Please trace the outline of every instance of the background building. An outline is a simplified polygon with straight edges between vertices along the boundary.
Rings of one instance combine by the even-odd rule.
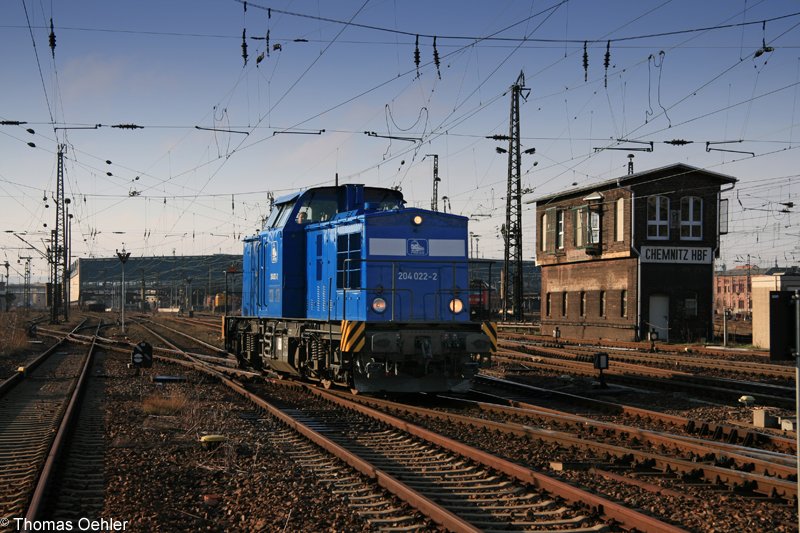
[[[238,308],[241,292],[241,255],[219,255],[204,256],[130,257],[125,265],[125,305],[143,311],[157,309],[203,309],[212,310],[221,306],[227,282],[229,297],[229,309]],[[122,296],[122,264],[118,258],[103,258],[77,259],[72,266],[70,280],[70,305],[82,308],[108,308],[119,309]]]
[[[724,185],[734,186],[735,178],[680,163],[640,173],[632,173],[618,178],[537,199],[537,263],[542,269],[542,333],[550,335],[557,330],[564,337],[634,340],[653,333],[663,340],[697,340],[713,336],[713,263],[719,252],[720,218],[720,194]]]
[[[753,312],[752,319],[753,345],[758,348],[771,349],[770,334],[770,327],[772,320],[770,305],[770,291],[792,291],[800,289],[800,268],[794,266],[790,268],[771,268],[762,274],[752,278],[752,290]]]
[[[751,280],[753,276],[758,275],[764,272],[759,267],[751,265],[742,265],[730,270],[723,270],[714,272],[714,285],[715,289],[714,308],[715,314],[720,316],[727,311],[729,317],[734,317],[749,320],[752,316]]]

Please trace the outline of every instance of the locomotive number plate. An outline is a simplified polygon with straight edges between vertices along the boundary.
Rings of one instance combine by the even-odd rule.
[[[401,271],[397,273],[397,280],[402,281],[438,281],[438,272],[412,271]]]

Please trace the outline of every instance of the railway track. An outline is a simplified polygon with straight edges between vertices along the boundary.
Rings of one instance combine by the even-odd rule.
[[[26,367],[0,385],[0,472],[0,517],[24,517],[30,520],[40,517],[47,500],[49,488],[57,468],[57,461],[68,441],[69,432],[79,410],[80,398],[88,378],[95,347],[92,343],[87,347],[68,341],[68,335]],[[80,329],[81,324],[72,331]]]
[[[369,398],[357,398],[358,402],[400,413],[410,422],[417,423],[424,419],[435,419],[484,431],[553,444],[565,450],[583,450],[579,453],[564,452],[558,468],[587,468],[587,462],[621,471],[632,471],[654,475],[672,474],[680,482],[695,483],[702,479],[711,487],[723,485],[739,492],[791,501],[797,496],[796,467],[792,456],[765,453],[759,450],[704,443],[697,439],[687,439],[664,433],[649,431],[567,415],[546,414],[529,409],[502,409],[485,405],[470,412],[477,416],[468,416]],[[542,428],[540,421],[547,417],[551,424]]]
[[[660,341],[616,341],[608,339],[581,339],[560,337],[557,342],[562,345],[581,346],[591,345],[599,349],[612,349],[616,348],[646,352],[683,353],[690,351],[695,354],[717,357],[739,357],[743,354],[740,350],[728,349],[696,344],[671,344]],[[531,342],[546,344],[554,342],[554,338],[538,334],[541,327],[527,324],[498,323],[497,328],[507,336],[522,338]],[[747,350],[747,354],[768,360],[769,351],[759,350]]]
[[[570,527],[574,531],[604,531],[608,520],[619,521],[646,531],[670,531],[671,526],[610,501],[547,477],[383,413],[355,403],[341,395],[309,387],[296,387],[293,394],[286,394],[291,387],[270,391],[264,385],[250,388],[251,398],[269,396],[269,402],[259,403],[302,433],[366,474],[445,528],[458,531],[529,530]],[[554,496],[573,502],[571,506],[554,506]],[[595,517],[602,509],[605,519]]]
[[[730,404],[735,403],[742,395],[750,395],[755,397],[758,404],[791,409],[795,403],[793,387],[746,381],[701,376],[681,371],[671,370],[611,361],[609,369],[604,371],[604,375],[616,383],[649,389],[686,392],[702,399],[715,398]],[[572,374],[596,378],[597,372],[592,363],[576,359],[570,354],[551,348],[526,347],[523,351],[505,349],[499,352],[493,357],[493,361],[516,363],[527,369],[536,369],[558,373],[568,372]]]
[[[549,354],[555,357],[570,358],[577,360],[590,360],[596,352],[602,351],[615,361],[643,364],[668,369],[696,369],[709,370],[729,375],[739,376],[743,375],[786,380],[794,380],[794,367],[767,363],[760,356],[761,361],[742,361],[718,356],[712,357],[694,353],[695,348],[686,348],[692,356],[686,352],[660,353],[648,353],[634,350],[610,349],[606,347],[555,343],[551,341],[532,343],[523,336],[518,339],[510,338],[501,342],[501,346],[513,349],[521,347],[533,349],[542,354]]]
[[[280,420],[297,434],[281,433],[276,439],[290,450],[299,463],[311,468],[342,494],[346,494],[357,512],[377,527],[417,528],[420,520],[430,520],[448,529],[461,531],[540,530],[544,528],[568,528],[572,531],[604,531],[612,522],[623,522],[646,531],[672,531],[676,528],[618,504],[510,463],[418,427],[410,428],[407,423],[344,399],[338,395],[301,385],[270,382],[249,385],[245,388],[224,376],[209,364],[190,358],[172,362],[216,375],[222,382]],[[402,507],[389,503],[393,497],[407,502]],[[572,501],[571,505],[556,504],[554,498]],[[353,471],[343,471],[342,461]],[[372,480],[363,486],[362,478]],[[383,495],[387,489],[393,496]]]
[[[575,414],[564,411],[548,408],[547,404],[570,406],[573,410],[580,409],[582,416],[597,420],[607,416],[620,421],[628,426],[657,431],[678,431],[683,435],[730,444],[787,454],[795,454],[797,449],[795,439],[764,432],[759,432],[752,428],[676,415],[556,390],[552,388],[539,387],[482,374],[475,378],[476,387],[470,394],[494,403],[500,401],[509,406],[536,410],[543,413],[552,412],[556,414]]]
[[[352,512],[364,518],[373,528],[397,530],[447,528],[456,530],[561,529],[588,531],[633,527],[645,531],[669,531],[682,521],[670,523],[637,512],[628,499],[612,501],[595,495],[609,490],[596,489],[593,495],[542,473],[542,466],[531,464],[525,455],[539,441],[554,449],[567,445],[595,459],[573,460],[551,454],[565,469],[555,477],[577,481],[580,486],[593,487],[601,480],[632,493],[630,501],[641,501],[641,494],[649,493],[699,505],[701,500],[687,490],[695,484],[721,492],[735,490],[754,496],[786,501],[794,497],[787,485],[788,468],[777,471],[779,453],[770,451],[776,442],[765,442],[728,427],[709,429],[715,435],[727,434],[732,443],[749,440],[763,448],[749,450],[722,441],[709,443],[709,453],[702,454],[703,441],[652,430],[618,427],[613,423],[520,404],[514,408],[472,404],[471,422],[441,419],[442,413],[386,414],[399,408],[382,406],[376,400],[313,389],[303,385],[263,380],[259,375],[226,367],[209,355],[205,361],[174,346],[170,348],[156,347],[157,358],[208,373],[280,421],[284,429],[270,431],[270,439],[305,470],[315,473],[320,484],[348,501]],[[97,344],[128,354],[132,345],[97,337]],[[723,453],[730,461],[728,465],[718,464]],[[72,337],[87,342],[91,337],[76,334]],[[604,441],[595,449],[585,442]],[[493,429],[480,429],[476,424],[487,424]],[[662,461],[676,455],[665,468]],[[692,424],[672,420],[672,425]],[[742,477],[736,470],[750,470]]]

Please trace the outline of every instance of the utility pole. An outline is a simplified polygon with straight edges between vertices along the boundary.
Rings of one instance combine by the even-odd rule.
[[[439,177],[438,168],[438,154],[426,154],[426,157],[431,156],[433,157],[433,190],[431,204],[431,210],[435,212],[438,211],[438,185],[441,180]]]
[[[522,312],[522,248],[521,167],[519,102],[521,93],[528,90],[525,86],[524,72],[520,72],[516,82],[511,87],[511,105],[509,130],[507,204],[504,240],[504,277],[502,303],[505,318],[508,314],[509,304],[513,309],[515,318],[520,321],[523,317]]]
[[[49,292],[51,312],[51,324],[58,324],[60,292],[59,288],[58,257],[58,243],[56,230],[51,230],[51,239],[50,246],[48,250],[48,258],[50,269],[50,276],[51,284]]]
[[[18,258],[21,260],[25,260],[24,278],[23,293],[23,304],[26,309],[29,309],[31,304],[30,299],[30,295],[31,291],[30,287],[31,275],[30,262],[33,257],[27,256]]]
[[[9,313],[9,269],[10,265],[8,261],[5,261],[4,265],[6,270],[5,294],[4,296],[5,302],[5,311]]]
[[[797,425],[800,424],[800,290],[795,290],[792,300],[794,301],[795,311],[795,356],[796,362],[795,377],[796,385],[795,389],[796,399],[796,411],[795,428],[797,449],[800,450],[800,431],[798,431]],[[800,487],[800,454],[796,456],[797,472],[797,483],[799,489]],[[798,511],[800,509],[800,499],[797,500]],[[800,522],[800,513],[797,518]]]
[[[62,240],[63,242],[63,282],[64,320],[67,321],[68,319],[70,300],[69,298],[70,268],[69,260],[71,243],[70,234],[71,221],[72,216],[69,212],[69,205],[71,201],[68,197],[63,199],[64,207],[64,231]],[[62,173],[62,197],[63,195],[63,171]]]
[[[124,313],[125,307],[125,278],[124,274],[125,270],[125,264],[132,253],[126,252],[123,243],[123,247],[121,253],[118,249],[116,253],[120,261],[122,266],[122,270],[121,305],[121,330],[122,334],[125,334],[125,317]]]
[[[747,254],[747,277],[746,282],[747,284],[745,288],[746,296],[746,304],[745,315],[752,321],[751,310],[751,303],[750,305],[751,297],[751,261],[750,254]]]
[[[145,281],[144,270],[140,268],[141,277],[140,300],[140,308],[141,312],[146,312],[145,287]]]
[[[58,322],[58,315],[60,314],[63,303],[65,292],[67,260],[65,223],[66,219],[64,193],[64,175],[63,154],[65,147],[63,144],[58,146],[57,161],[57,183],[55,203],[56,205],[56,226],[53,245],[55,250],[53,271],[54,273],[54,305],[53,316],[54,322]],[[60,262],[64,268],[59,268]]]

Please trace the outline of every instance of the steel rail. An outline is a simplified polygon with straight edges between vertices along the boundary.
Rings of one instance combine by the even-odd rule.
[[[787,452],[796,452],[796,442],[792,439],[757,432],[744,428],[736,427],[731,425],[706,422],[699,420],[626,405],[569,393],[501,379],[483,374],[479,374],[475,379],[478,383],[482,382],[503,387],[521,389],[538,394],[544,393],[570,403],[576,403],[600,409],[613,414],[623,414],[628,416],[644,418],[658,421],[684,428],[689,433],[712,434],[732,440],[738,437],[740,432],[744,433],[741,440],[746,444],[750,442],[760,442],[767,443]],[[548,409],[537,405],[513,400],[507,400],[510,405],[515,407],[530,408],[547,411]]]
[[[676,353],[685,351],[687,347],[695,353],[718,356],[729,354],[740,354],[742,351],[689,344],[671,344],[661,341],[618,341],[607,339],[586,339],[559,337],[558,344],[585,345],[591,345],[601,348],[619,348],[643,351],[662,352],[671,352]],[[529,340],[546,343],[553,343],[553,337],[537,334],[517,333],[521,330],[537,330],[540,326],[506,324],[498,323],[498,330],[514,333],[524,336]],[[767,358],[769,357],[769,351],[759,350],[747,350],[746,354]]]
[[[737,389],[707,384],[721,381],[698,377],[690,374],[643,367],[624,363],[619,363],[616,368],[625,367],[632,368],[633,372],[629,373],[618,370],[611,369],[603,371],[606,376],[614,376],[617,381],[624,383],[633,383],[639,386],[646,385],[657,387],[667,386],[672,390],[694,391],[701,389],[706,392],[716,394],[726,398],[737,399],[745,392],[757,395],[761,403],[767,405],[773,405],[788,408],[794,404],[794,395],[789,397],[790,388],[774,386],[749,382],[737,382],[729,379],[731,386],[738,385],[755,389],[776,389],[780,392],[786,392],[787,396],[778,396],[755,390],[749,390],[742,388]],[[567,368],[574,373],[590,377],[596,377],[596,372],[590,363],[576,361],[560,358],[553,358],[546,361],[537,361],[524,359],[525,355],[536,356],[529,354],[507,357],[532,367],[552,371]],[[492,357],[499,362],[504,356],[500,354]],[[676,376],[680,379],[670,379]],[[655,376],[665,376],[660,378]]]
[[[593,426],[602,427],[608,423],[570,413],[523,402],[512,399],[494,395],[473,389],[470,393],[487,397],[494,401],[484,402],[440,395],[444,399],[472,404],[482,410],[506,413],[512,416],[519,415],[537,418],[543,418],[558,421],[563,420],[567,421],[574,420],[575,424],[581,427]],[[633,427],[637,431],[644,431],[701,446],[707,452],[709,447],[727,453],[740,454],[748,459],[752,458],[765,460],[769,462],[794,463],[795,453],[787,453],[764,450],[743,444],[742,445],[686,435],[637,428],[630,425],[612,423],[609,429],[614,430],[612,426],[621,426],[623,432]],[[680,425],[671,422],[671,419],[680,418],[673,415],[666,415],[666,419],[652,419],[677,427],[681,427],[688,432],[688,426],[689,419],[682,418],[687,424]],[[778,437],[790,450],[793,440]],[[755,442],[753,435],[766,435],[749,432],[745,438],[750,442]],[[738,433],[727,433],[729,441],[738,439]],[[704,432],[712,438],[717,436],[714,431]],[[730,430],[737,431],[735,427],[727,426]],[[767,440],[770,444],[776,444],[771,440]],[[504,402],[500,406],[497,402]],[[662,413],[653,412],[657,415]]]
[[[358,396],[354,397],[305,385],[314,394],[335,403],[357,411],[417,437],[503,473],[523,482],[572,502],[579,502],[588,506],[601,515],[624,524],[627,528],[635,528],[644,532],[667,532],[684,531],[679,528],[597,495],[501,458],[390,415],[353,401],[352,398],[366,399]]]
[[[442,526],[452,531],[477,533],[482,531],[449,511],[441,507],[425,496],[365,461],[282,411],[263,399],[204,363],[174,359],[169,362],[189,367],[216,377],[225,385],[275,417],[283,423],[371,479],[375,480],[377,484],[408,503]],[[284,383],[289,386],[302,386],[289,383]]]
[[[59,332],[58,337],[59,340],[52,346],[36,357],[25,365],[21,365],[14,374],[0,383],[0,397],[4,396],[10,390],[18,383],[23,380],[28,373],[36,368],[62,345],[65,343],[70,335],[81,328],[87,319],[83,319],[70,333]]]
[[[94,341],[90,346],[80,374],[70,396],[69,402],[63,415],[56,434],[39,477],[25,517],[29,521],[35,521],[43,515],[48,491],[52,483],[58,468],[57,463],[65,449],[74,423],[77,418],[78,406],[82,397],[88,381],[89,371],[93,362],[96,345]],[[99,324],[97,330],[101,329]]]
[[[535,407],[513,407],[449,397],[440,395],[444,399],[460,402],[473,406],[485,412],[520,417],[542,419],[562,425],[573,426],[581,432],[613,434],[629,439],[634,439],[648,443],[654,447],[668,446],[701,458],[707,457],[711,454],[723,455],[722,459],[733,460],[738,468],[747,471],[754,471],[763,475],[780,477],[785,479],[794,476],[796,472],[794,455],[769,453],[757,449],[682,435],[633,427],[621,424],[601,421],[569,413]]]
[[[425,408],[398,404],[384,400],[361,397],[356,397],[347,401],[383,406],[417,415],[520,436],[526,436],[564,446],[569,445],[624,459],[632,456],[643,464],[650,464],[660,470],[671,472],[679,472],[689,475],[701,474],[704,479],[713,482],[722,481],[733,487],[754,487],[754,491],[769,496],[777,495],[788,500],[797,496],[797,486],[795,482],[706,464],[667,457],[653,453],[589,440],[560,431],[539,429],[521,424],[495,421],[441,412]],[[779,465],[775,465],[775,470],[779,470]]]
[[[747,361],[739,361],[726,358],[700,359],[679,354],[683,352],[667,354],[663,353],[643,353],[631,350],[614,349],[610,350],[606,348],[601,351],[614,357],[618,361],[637,361],[674,366],[680,364],[691,367],[726,371],[750,374],[766,375],[781,378],[794,378],[794,368],[780,365]],[[553,351],[550,353],[568,355],[574,358],[589,357],[601,350],[600,347],[583,345],[573,345],[561,346],[548,343],[534,345],[537,349]],[[531,346],[519,339],[512,338],[501,341],[500,346],[508,347],[521,345],[527,348]]]
[[[174,333],[182,336],[189,339],[198,344],[207,348],[215,351],[218,353],[225,353],[224,349],[206,342],[202,340],[180,331],[170,327],[164,324],[158,323],[148,319],[145,319],[144,321],[164,328]]]

